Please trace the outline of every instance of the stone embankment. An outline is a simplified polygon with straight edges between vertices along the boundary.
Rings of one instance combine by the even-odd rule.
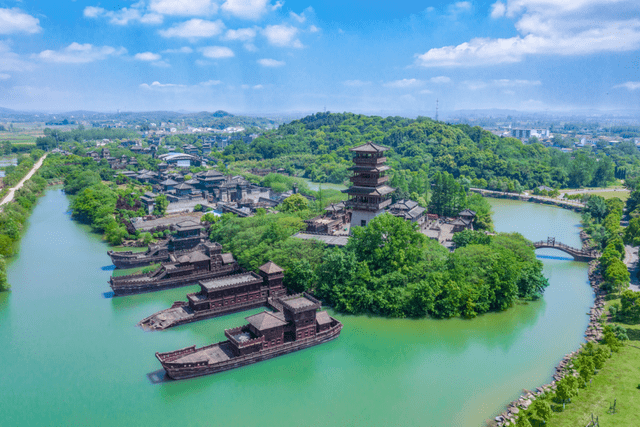
[[[520,412],[527,409],[537,397],[544,393],[553,392],[556,388],[556,382],[561,380],[564,376],[568,375],[579,376],[578,372],[574,368],[572,360],[579,354],[580,350],[566,354],[555,368],[552,381],[548,384],[537,387],[535,391],[530,391],[523,388],[523,394],[517,399],[508,404],[506,410],[497,416],[492,420],[486,422],[486,425],[492,427],[515,426]],[[594,305],[589,312],[590,320],[585,333],[586,342],[595,342],[603,339],[603,328],[600,322],[601,316],[603,315],[605,302],[604,300],[605,292],[601,290],[601,286],[604,280],[598,268],[598,260],[594,260],[589,263],[589,271],[588,275],[591,287],[594,289],[595,296]],[[580,234],[583,249],[592,249],[593,243],[583,230]]]

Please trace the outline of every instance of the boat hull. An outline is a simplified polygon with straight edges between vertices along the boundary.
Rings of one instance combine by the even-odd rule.
[[[238,312],[261,307],[269,307],[266,297],[261,299],[243,303],[230,305],[229,306],[212,309],[193,312],[187,317],[180,318],[172,321],[158,322],[155,321],[160,315],[171,312],[173,310],[182,308],[179,306],[176,307],[174,302],[174,307],[160,311],[144,319],[137,324],[145,330],[162,330],[181,325],[198,321],[222,316]]]
[[[238,266],[228,267],[214,271],[208,271],[204,273],[157,280],[152,280],[148,282],[120,283],[111,279],[110,284],[115,296],[131,295],[141,293],[152,292],[197,284],[201,280],[206,280],[235,273],[239,271]]]
[[[328,330],[317,334],[313,337],[297,341],[282,344],[282,345],[265,349],[258,352],[243,356],[234,357],[228,360],[212,364],[181,364],[171,363],[170,360],[185,355],[196,352],[211,346],[204,347],[198,350],[194,346],[167,353],[156,353],[156,356],[161,363],[167,374],[171,378],[175,380],[180,380],[218,373],[228,370],[237,368],[301,350],[330,341],[338,337],[343,326],[340,322],[336,321],[336,325],[332,327]],[[229,342],[227,341],[212,345],[223,345]]]

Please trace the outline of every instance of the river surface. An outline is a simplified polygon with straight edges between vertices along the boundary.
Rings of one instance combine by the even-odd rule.
[[[318,191],[320,187],[321,188],[325,190],[329,189],[333,189],[341,191],[347,188],[346,186],[342,184],[328,183],[321,183],[313,182],[307,178],[297,178],[306,182],[310,190],[314,191]]]
[[[153,353],[223,340],[223,329],[243,324],[246,316],[257,313],[259,309],[152,333],[139,330],[135,325],[141,319],[180,300],[195,287],[129,297],[104,298],[112,266],[101,238],[70,219],[66,195],[55,189],[47,192],[33,212],[17,258],[10,262],[8,273],[13,290],[0,296],[0,426],[178,426],[479,426],[525,389],[550,382],[554,367],[566,353],[578,348],[588,321],[586,313],[593,300],[586,265],[568,260],[562,252],[542,251],[546,274],[551,284],[542,300],[471,320],[409,320],[336,315],[345,325],[341,336],[332,342],[250,366],[192,380],[155,383],[149,378],[161,368]],[[518,231],[534,241],[552,235],[564,243],[579,246],[578,214],[558,208],[511,201],[489,199],[494,207],[496,228],[501,231]]]

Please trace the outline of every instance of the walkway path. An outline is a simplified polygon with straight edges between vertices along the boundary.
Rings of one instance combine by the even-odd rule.
[[[549,202],[561,206],[583,208],[585,204],[576,200],[567,200],[525,193],[521,194],[474,188],[470,188],[470,191],[490,196],[499,197],[516,198],[523,201],[537,200],[543,202]]]
[[[10,189],[8,193],[0,203],[0,207],[1,206],[12,201],[14,197],[15,192],[22,187],[24,183],[32,177],[36,171],[40,168],[43,162],[46,157],[46,153],[36,162],[32,168],[23,179],[20,180],[15,186]]]
[[[640,291],[640,281],[637,276],[638,268],[639,270],[638,248],[635,248],[629,245],[625,245],[625,257],[624,261],[628,268],[630,273],[630,282],[629,289],[636,291]]]

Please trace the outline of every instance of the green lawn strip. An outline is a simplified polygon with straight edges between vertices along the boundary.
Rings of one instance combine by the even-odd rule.
[[[627,191],[603,191],[601,192],[592,192],[588,194],[593,195],[597,195],[602,197],[606,199],[608,199],[616,197],[620,198],[623,202],[627,200],[630,196],[630,193]]]
[[[637,388],[640,382],[640,341],[630,341],[607,361],[602,369],[593,378],[591,383],[584,389],[580,389],[579,395],[573,398],[571,403],[567,404],[564,412],[556,412],[547,423],[548,427],[579,426],[586,426],[591,419],[591,414],[599,418],[601,425],[612,426],[637,426],[640,412],[640,389]],[[616,414],[608,413],[609,408],[616,399]],[[554,405],[556,410],[562,411],[562,405]]]
[[[566,405],[566,409],[562,412],[562,405],[552,404],[557,411],[547,423],[548,427],[579,426],[586,426],[591,419],[591,414],[599,418],[601,425],[610,426],[638,426],[640,417],[640,325],[631,325],[619,322],[607,322],[620,324],[626,328],[630,341],[625,341],[623,347],[609,359],[605,363],[604,367],[594,376],[590,384],[584,389],[579,389],[579,395],[573,398],[571,402]],[[608,413],[610,406],[616,399],[616,414]],[[606,301],[607,307],[616,302],[620,302],[619,297]]]

